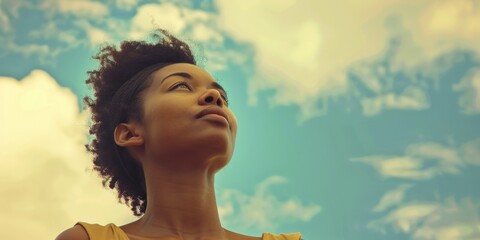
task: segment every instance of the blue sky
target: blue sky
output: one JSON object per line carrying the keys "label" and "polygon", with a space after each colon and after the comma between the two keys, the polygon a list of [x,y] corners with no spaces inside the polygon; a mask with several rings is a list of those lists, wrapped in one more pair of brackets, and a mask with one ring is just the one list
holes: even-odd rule
{"label": "blue sky", "polygon": [[228,229],[250,235],[260,236],[262,232],[302,232],[304,239],[480,239],[480,130],[480,1],[474,0],[345,1],[341,2],[280,0],[252,1],[202,0],[198,1],[82,0],[52,0],[24,1],[2,0],[0,4],[0,166],[1,224],[8,230],[0,233],[2,239],[18,239],[18,231],[24,232],[24,239],[51,238],[78,221],[124,224],[135,219],[126,207],[117,203],[114,193],[101,187],[101,181],[89,170],[91,158],[82,147],[88,140],[88,111],[83,110],[82,97],[92,92],[85,86],[86,72],[98,66],[91,58],[105,42],[116,44],[125,39],[149,39],[148,35],[155,26],[163,27],[191,44],[201,66],[211,73],[226,89],[239,126],[235,151],[231,163],[216,176],[216,191],[222,223]]}

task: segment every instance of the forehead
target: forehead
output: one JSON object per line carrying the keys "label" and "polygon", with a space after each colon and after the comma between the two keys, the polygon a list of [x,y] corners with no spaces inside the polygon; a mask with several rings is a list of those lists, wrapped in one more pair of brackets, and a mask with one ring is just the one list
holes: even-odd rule
{"label": "forehead", "polygon": [[160,84],[161,80],[165,78],[167,76],[173,73],[180,72],[184,72],[188,73],[200,81],[204,81],[209,82],[215,81],[211,75],[208,72],[201,68],[195,65],[186,63],[174,63],[176,64],[169,65],[158,70],[153,73],[152,72],[152,77],[153,81],[152,85],[157,86]]}

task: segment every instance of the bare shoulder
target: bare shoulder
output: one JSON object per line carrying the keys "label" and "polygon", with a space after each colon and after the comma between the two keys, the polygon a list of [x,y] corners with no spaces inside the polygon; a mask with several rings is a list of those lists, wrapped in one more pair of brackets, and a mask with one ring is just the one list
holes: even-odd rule
{"label": "bare shoulder", "polygon": [[87,233],[83,227],[79,225],[76,225],[66,230],[59,234],[55,240],[89,240],[89,237]]}

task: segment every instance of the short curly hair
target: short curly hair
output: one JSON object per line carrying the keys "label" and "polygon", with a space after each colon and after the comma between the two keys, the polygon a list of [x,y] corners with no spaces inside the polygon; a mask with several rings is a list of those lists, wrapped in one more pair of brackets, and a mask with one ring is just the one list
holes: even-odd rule
{"label": "short curly hair", "polygon": [[[92,122],[89,133],[95,137],[91,142],[85,145],[88,151],[93,153],[93,169],[97,171],[102,178],[102,186],[117,190],[119,201],[123,200],[126,205],[130,207],[135,216],[141,216],[145,211],[147,204],[147,195],[143,170],[139,162],[132,157],[125,148],[116,145],[113,135],[115,127],[120,123],[130,120],[143,121],[142,96],[142,91],[151,84],[150,72],[145,76],[138,76],[145,69],[156,65],[155,70],[173,63],[188,63],[196,65],[196,60],[187,43],[178,39],[165,30],[157,29],[151,35],[155,41],[151,42],[139,41],[123,41],[118,49],[113,45],[105,45],[93,58],[100,61],[100,67],[96,70],[88,71],[87,85],[90,84],[94,90],[94,98],[85,95],[83,101],[91,109],[92,117]],[[138,86],[132,86],[132,81],[136,81]],[[118,95],[126,96],[120,101]]]}

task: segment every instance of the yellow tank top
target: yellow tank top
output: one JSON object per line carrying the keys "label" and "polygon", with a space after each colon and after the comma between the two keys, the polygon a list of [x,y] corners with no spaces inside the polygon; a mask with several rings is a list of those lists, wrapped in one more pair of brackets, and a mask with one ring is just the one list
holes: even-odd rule
{"label": "yellow tank top", "polygon": [[[77,224],[82,226],[86,230],[90,240],[129,240],[128,236],[123,230],[112,223],[106,225],[92,224],[82,222],[78,222]],[[262,240],[301,240],[301,233],[294,233],[280,234],[278,235],[266,232],[262,234]]]}

